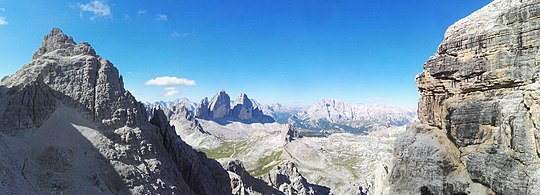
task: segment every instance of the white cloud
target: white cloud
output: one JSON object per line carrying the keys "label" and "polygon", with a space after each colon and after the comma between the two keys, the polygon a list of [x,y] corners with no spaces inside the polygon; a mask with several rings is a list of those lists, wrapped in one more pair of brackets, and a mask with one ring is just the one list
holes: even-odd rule
{"label": "white cloud", "polygon": [[0,17],[0,26],[7,25],[9,24],[6,18],[4,17]]}
{"label": "white cloud", "polygon": [[137,15],[146,15],[147,14],[147,10],[138,10],[137,13]]}
{"label": "white cloud", "polygon": [[163,14],[157,14],[156,16],[156,20],[159,21],[167,21],[168,20],[168,16]]}
{"label": "white cloud", "polygon": [[175,31],[171,33],[171,36],[174,37],[185,37],[190,35],[190,33],[182,32],[182,33]]}
{"label": "white cloud", "polygon": [[176,95],[180,93],[180,91],[173,87],[167,87],[169,88],[165,88],[166,94],[165,92],[164,96],[172,96]]}
{"label": "white cloud", "polygon": [[81,15],[83,11],[84,12],[89,12],[93,14],[94,16],[90,19],[92,19],[95,17],[100,17],[111,16],[111,10],[109,6],[101,1],[96,0],[85,4],[81,4],[78,6],[81,11]]}
{"label": "white cloud", "polygon": [[144,84],[148,85],[165,86],[195,86],[195,82],[196,81],[183,78],[179,78],[175,77],[163,76],[165,77],[157,77],[153,79],[149,80]]}

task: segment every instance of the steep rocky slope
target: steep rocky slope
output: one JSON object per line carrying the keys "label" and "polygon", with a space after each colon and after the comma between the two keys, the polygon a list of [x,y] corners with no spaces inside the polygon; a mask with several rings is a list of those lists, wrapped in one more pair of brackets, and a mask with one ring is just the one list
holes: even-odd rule
{"label": "steep rocky slope", "polygon": [[88,43],[78,43],[55,27],[44,39],[42,45],[34,55],[31,62],[11,76],[2,79],[0,86],[0,194],[189,194],[229,194],[231,190],[227,173],[216,162],[193,150],[180,139],[166,121],[163,112],[157,111],[152,123],[148,122],[144,106],[140,103],[124,88],[122,78],[112,63],[100,57]]}
{"label": "steep rocky slope", "polygon": [[539,81],[540,75],[540,0],[496,0],[488,5],[449,27],[437,51],[424,65],[424,70],[415,78],[421,95],[418,112],[419,123],[410,126],[408,134],[398,140],[396,146],[396,164],[392,173],[391,180],[395,193],[401,194],[418,193],[421,189],[437,194],[469,193],[474,194],[540,194],[540,85]]}

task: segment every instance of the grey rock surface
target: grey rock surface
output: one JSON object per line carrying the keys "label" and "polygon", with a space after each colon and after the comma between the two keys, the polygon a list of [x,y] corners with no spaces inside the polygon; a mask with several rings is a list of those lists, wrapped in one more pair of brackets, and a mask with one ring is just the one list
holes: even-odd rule
{"label": "grey rock surface", "polygon": [[207,98],[204,98],[196,109],[195,116],[200,119],[213,120],[222,123],[237,121],[247,123],[272,123],[276,121],[270,116],[264,114],[263,112],[246,94],[242,93],[240,95],[234,102],[231,109],[230,96],[224,91],[222,90],[214,96],[209,103]]}
{"label": "grey rock surface", "polygon": [[285,142],[286,143],[290,142],[294,140],[302,137],[300,134],[300,133],[293,123],[288,123],[290,124],[283,125],[282,132],[281,131],[282,138]]}
{"label": "grey rock surface", "polygon": [[137,126],[146,121],[144,113],[144,106],[140,103],[127,91],[123,87],[123,81],[116,68],[107,60],[98,56],[88,43],[82,43],[76,44],[71,37],[67,36],[60,30],[55,28],[45,37],[41,46],[35,53],[31,62],[18,71],[13,75],[2,80],[2,84],[9,88],[22,88],[33,83],[40,82],[55,92],[64,96],[60,98],[63,102],[82,109],[96,122],[101,123],[106,127],[117,128],[125,126]]}
{"label": "grey rock surface", "polygon": [[211,117],[209,107],[209,102],[207,97],[203,98],[205,99],[202,99],[199,105],[196,109],[195,114],[197,118],[204,119],[208,120],[212,118]]}
{"label": "grey rock surface", "polygon": [[539,81],[540,69],[539,63],[540,51],[540,0],[495,0],[488,5],[449,27],[436,53],[423,65],[424,71],[417,76],[416,81],[421,95],[418,111],[419,124],[396,143],[396,164],[392,173],[393,189],[399,194],[420,192],[420,188],[439,194],[465,193],[474,194],[540,194],[540,129],[538,125],[540,121],[540,85]]}
{"label": "grey rock surface", "polygon": [[256,178],[252,176],[246,171],[242,162],[238,160],[225,160],[221,162],[226,171],[228,171],[231,176],[231,185],[233,188],[233,194],[243,195],[246,194],[272,194],[303,195],[317,195],[330,194],[330,189],[326,187],[308,183],[306,179],[299,173],[294,162],[286,161],[275,167],[270,173],[266,174],[259,178]]}
{"label": "grey rock surface", "polygon": [[164,114],[162,110],[156,110],[150,122],[152,124],[160,128],[159,132],[162,137],[164,146],[167,151],[170,155],[177,169],[181,172],[184,179],[190,186],[193,191],[197,194],[226,194],[231,192],[228,175],[217,161],[207,158],[203,152],[197,152],[179,138],[173,126],[169,125],[168,117]]}
{"label": "grey rock surface", "polygon": [[253,177],[246,171],[244,166],[242,162],[238,160],[234,160],[226,161],[221,162],[225,170],[227,170],[230,176],[231,180],[230,179],[232,190],[232,194],[237,195],[246,195],[250,194],[257,195],[267,195],[271,194],[278,195],[284,195],[284,193],[273,187],[268,185],[266,182],[258,178]]}
{"label": "grey rock surface", "polygon": [[233,104],[233,108],[231,112],[232,113],[232,117],[239,120],[240,121],[251,122],[270,123],[275,122],[273,118],[269,116],[264,114],[256,104],[250,99],[249,99],[247,95],[243,93],[241,93],[239,97],[235,100]]}
{"label": "grey rock surface", "polygon": [[330,194],[330,189],[326,187],[318,185],[308,183],[306,179],[299,173],[297,167],[293,162],[289,161],[285,161],[278,165],[269,173],[262,176],[262,179],[268,183],[273,187],[287,194]]}
{"label": "grey rock surface", "polygon": [[234,101],[233,106],[232,114],[237,117],[241,120],[249,120],[253,118],[253,110],[254,106],[250,99],[248,98],[246,94],[242,93],[241,93],[239,97]]}
{"label": "grey rock surface", "polygon": [[72,38],[55,28],[46,36],[40,49],[35,53],[31,62],[11,76],[3,79],[0,84],[0,171],[0,194],[229,194],[231,190],[227,173],[216,161],[206,158],[204,154],[196,152],[178,137],[162,112],[157,112],[151,123],[147,121],[147,114],[143,105],[124,89],[122,78],[112,63],[96,55],[95,51],[86,43],[75,44]]}
{"label": "grey rock surface", "polygon": [[231,109],[230,107],[231,105],[229,96],[224,90],[220,91],[214,96],[210,102],[209,108],[210,116],[211,114],[211,119],[221,119],[230,116]]}

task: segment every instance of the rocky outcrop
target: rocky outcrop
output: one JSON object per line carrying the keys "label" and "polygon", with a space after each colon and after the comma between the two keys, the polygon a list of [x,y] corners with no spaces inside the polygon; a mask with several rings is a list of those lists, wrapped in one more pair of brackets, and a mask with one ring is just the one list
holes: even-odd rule
{"label": "rocky outcrop", "polygon": [[232,117],[236,118],[241,121],[254,121],[264,123],[270,123],[275,122],[273,118],[264,114],[256,104],[250,99],[249,99],[247,95],[243,93],[241,93],[239,97],[235,100],[233,104]]}
{"label": "rocky outcrop", "polygon": [[230,98],[226,92],[222,90],[215,95],[209,104],[207,98],[203,99],[200,104],[197,108],[195,114],[197,118],[208,120],[212,120],[220,122],[231,121],[238,121],[248,123],[270,123],[275,122],[273,118],[269,116],[264,114],[260,109],[246,94],[242,93],[240,95],[234,102],[231,110]]}
{"label": "rocky outcrop", "polygon": [[326,187],[308,183],[306,179],[299,173],[294,162],[286,161],[277,166],[269,173],[264,175],[260,178],[256,178],[250,175],[245,169],[242,162],[238,160],[224,160],[222,163],[224,169],[228,171],[231,178],[231,185],[233,189],[233,194],[237,195],[258,194],[274,194],[281,195],[279,194],[320,195],[330,194],[330,189]]}
{"label": "rocky outcrop", "polygon": [[234,101],[233,106],[232,114],[237,117],[241,120],[248,120],[252,118],[253,118],[253,104],[246,94],[242,93],[241,93],[239,97]]}
{"label": "rocky outcrop", "polygon": [[[97,56],[93,48],[87,43],[82,43],[76,44],[71,37],[64,34],[59,29],[55,28],[45,37],[41,46],[33,56],[33,60],[13,75],[2,80],[2,84],[7,87],[20,89],[32,85],[36,85],[45,86],[55,92],[62,95],[61,100],[75,107],[79,107],[85,110],[86,114],[91,116],[94,121],[102,124],[107,127],[114,128],[125,126],[137,126],[146,121],[144,117],[144,106],[135,100],[135,98],[127,91],[123,88],[123,81],[116,68],[107,60]],[[9,120],[8,113],[2,119]]]}
{"label": "rocky outcrop", "polygon": [[398,139],[396,145],[396,165],[392,173],[391,180],[396,194],[418,193],[421,189],[437,194],[467,193],[474,194],[540,194],[540,112],[540,68],[539,64],[540,42],[540,1],[534,0],[519,1],[515,0],[495,0],[488,5],[454,24],[448,29],[437,51],[423,66],[424,70],[415,78],[421,95],[418,111],[419,124],[413,125],[408,134]]}
{"label": "rocky outcrop", "polygon": [[205,97],[200,103],[196,110],[196,117],[201,119],[212,120],[217,120],[229,117],[231,112],[230,106],[230,97],[225,91],[221,90],[212,98],[210,102],[209,103],[208,98]]}
{"label": "rocky outcrop", "polygon": [[290,142],[294,140],[302,137],[300,134],[300,133],[296,127],[291,123],[284,125],[283,126],[281,133],[282,138],[285,142],[286,143]]}
{"label": "rocky outcrop", "polygon": [[200,103],[198,107],[196,108],[195,115],[198,118],[203,119],[207,119],[207,120],[211,119],[211,115],[210,114],[208,98],[206,96]]}
{"label": "rocky outcrop", "polygon": [[11,76],[3,79],[0,84],[0,188],[0,194],[231,194],[227,173],[216,162],[195,151],[181,140],[170,127],[163,112],[157,112],[153,118],[152,123],[148,122],[144,106],[124,89],[122,78],[112,63],[98,56],[88,43],[75,43],[72,38],[55,28],[46,36],[40,49],[35,53],[31,62]]}
{"label": "rocky outcrop", "polygon": [[326,187],[308,183],[306,179],[299,173],[294,162],[286,161],[276,166],[271,172],[262,176],[262,179],[267,182],[271,186],[278,189],[286,194],[330,194],[330,189]]}
{"label": "rocky outcrop", "polygon": [[161,110],[165,115],[168,121],[178,121],[187,123],[181,126],[182,130],[191,131],[196,131],[203,134],[210,134],[204,130],[199,121],[198,121],[190,110],[183,105],[165,106],[158,104],[149,104],[145,106],[150,117],[154,116],[156,110]]}
{"label": "rocky outcrop", "polygon": [[162,110],[156,110],[150,122],[152,124],[159,127],[159,132],[163,140],[165,148],[170,155],[177,169],[181,172],[184,179],[190,186],[193,191],[197,194],[226,194],[231,192],[228,175],[217,161],[207,158],[203,152],[197,152],[179,138],[173,126],[169,125],[168,117],[164,114]]}
{"label": "rocky outcrop", "polygon": [[256,195],[264,195],[271,194],[280,195],[284,193],[275,188],[272,187],[262,180],[252,176],[246,171],[244,166],[242,162],[238,160],[229,160],[222,163],[223,168],[228,171],[229,175],[231,179],[232,194],[237,195],[247,195],[251,194]]}
{"label": "rocky outcrop", "polygon": [[230,98],[228,94],[224,91],[223,90],[219,92],[212,98],[212,99],[209,106],[209,112],[212,120],[213,119],[221,119],[230,116],[231,109],[230,106]]}

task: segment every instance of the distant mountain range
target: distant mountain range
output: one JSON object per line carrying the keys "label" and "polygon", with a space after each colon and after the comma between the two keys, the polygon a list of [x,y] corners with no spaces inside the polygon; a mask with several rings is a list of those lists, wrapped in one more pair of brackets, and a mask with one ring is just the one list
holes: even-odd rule
{"label": "distant mountain range", "polygon": [[413,120],[417,113],[412,109],[389,104],[351,104],[332,99],[323,99],[310,106],[309,108],[301,110],[290,117],[287,121],[294,123],[297,127],[306,129],[315,130],[337,131],[357,133],[363,133],[386,128],[393,126],[401,126],[406,124]]}
{"label": "distant mountain range", "polygon": [[309,106],[286,106],[278,103],[270,104],[262,104],[253,99],[249,99],[246,94],[241,94],[236,101],[232,102],[225,91],[220,91],[209,102],[207,97],[198,104],[185,98],[178,99],[174,101],[161,101],[153,103],[148,103],[145,105],[153,107],[158,106],[162,107],[166,114],[174,112],[176,108],[184,107],[197,118],[207,120],[236,119],[236,121],[255,122],[276,122],[281,124],[292,123],[297,127],[302,129],[315,130],[329,132],[340,132],[365,133],[393,126],[399,126],[407,124],[415,118],[417,112],[413,109],[389,104],[351,104],[333,99],[323,99]]}

